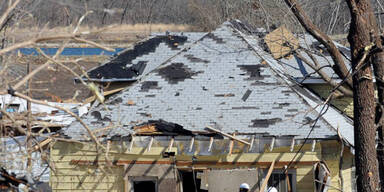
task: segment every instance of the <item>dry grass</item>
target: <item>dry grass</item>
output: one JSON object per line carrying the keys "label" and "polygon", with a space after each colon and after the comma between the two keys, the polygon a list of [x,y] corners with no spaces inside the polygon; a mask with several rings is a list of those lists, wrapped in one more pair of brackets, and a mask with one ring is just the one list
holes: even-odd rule
{"label": "dry grass", "polygon": [[[193,27],[186,25],[164,24],[140,24],[132,25],[124,24],[122,25],[114,25],[103,27],[107,29],[106,30],[97,35],[87,35],[83,38],[93,41],[106,45],[111,45],[117,47],[125,47],[132,43],[144,38],[153,32],[157,32],[174,31],[172,32],[190,31]],[[43,28],[34,27],[30,28],[14,28],[8,30],[8,35],[11,39],[11,42],[20,42],[35,37],[43,35],[46,36],[51,36],[70,33],[74,30],[74,26],[69,26],[67,27]],[[94,31],[100,29],[100,28],[85,26],[81,26],[79,31]],[[50,42],[53,43],[58,43],[56,42]]]}
{"label": "dry grass", "polygon": [[[177,32],[182,31],[188,31],[192,29],[192,27],[188,25],[163,24],[136,24],[134,25],[124,24],[122,25],[114,25],[106,26],[107,30],[102,33],[143,33],[158,32],[173,31]],[[14,28],[9,30],[17,34],[20,33],[26,34],[27,33],[33,33],[36,35],[40,33],[47,34],[62,34],[72,32],[75,26],[68,26],[66,27],[44,28],[33,27],[31,28]],[[96,27],[81,26],[79,31],[87,31],[100,29]]]}

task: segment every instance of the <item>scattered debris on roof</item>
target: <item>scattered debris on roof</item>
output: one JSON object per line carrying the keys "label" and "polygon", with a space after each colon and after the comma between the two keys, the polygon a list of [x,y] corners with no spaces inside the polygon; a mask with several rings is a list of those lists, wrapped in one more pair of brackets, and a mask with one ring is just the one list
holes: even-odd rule
{"label": "scattered debris on roof", "polygon": [[[84,122],[93,124],[92,129],[102,129],[102,126],[116,126],[101,135],[107,139],[117,135],[124,137],[133,134],[144,133],[151,134],[160,132],[172,135],[176,133],[180,135],[191,133],[178,132],[174,129],[168,130],[159,128],[159,126],[183,128],[194,133],[201,131],[208,125],[226,133],[259,134],[279,137],[284,136],[294,136],[298,139],[306,137],[308,132],[311,128],[311,122],[301,120],[314,119],[318,116],[318,112],[313,109],[312,103],[321,103],[321,99],[303,88],[298,91],[286,73],[280,73],[278,61],[260,47],[261,38],[248,33],[249,29],[240,30],[241,25],[233,26],[230,22],[226,22],[220,27],[194,42],[189,48],[170,57],[162,64],[132,84],[129,88],[113,96],[103,105],[96,106],[89,114],[82,118]],[[320,139],[335,137],[337,126],[324,118],[320,118],[311,136]],[[76,122],[64,130],[64,134],[73,139],[84,140],[86,133],[79,122]],[[341,122],[346,129],[352,125],[347,122]],[[133,131],[126,128],[139,124]],[[341,114],[337,114],[339,121],[345,117]],[[161,123],[152,121],[155,119],[164,119]],[[164,122],[173,122],[171,126]],[[103,121],[106,116],[109,122]],[[283,33],[286,29],[280,29]]]}
{"label": "scattered debris on roof", "polygon": [[174,123],[168,122],[161,119],[157,120],[150,120],[146,123],[141,124],[133,127],[134,130],[136,134],[150,134],[155,135],[153,134],[171,135],[175,135],[173,136],[180,135],[194,135],[191,131],[184,129],[181,125]]}
{"label": "scattered debris on roof", "polygon": [[271,53],[275,59],[278,59],[283,57],[289,54],[293,51],[297,49],[299,46],[299,42],[289,30],[288,30],[283,26],[276,29],[270,33],[266,35],[264,39]]}

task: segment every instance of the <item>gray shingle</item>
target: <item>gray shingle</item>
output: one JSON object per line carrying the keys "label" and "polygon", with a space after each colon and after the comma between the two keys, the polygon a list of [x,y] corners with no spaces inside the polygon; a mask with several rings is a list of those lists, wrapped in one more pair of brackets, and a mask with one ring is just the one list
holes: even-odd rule
{"label": "gray shingle", "polygon": [[[302,95],[307,94],[305,89],[293,88],[293,83],[276,68],[277,63],[271,62],[267,64],[261,64],[261,60],[267,60],[271,57],[261,59],[260,55],[268,56],[263,50],[254,51],[257,40],[238,31],[230,23],[226,22],[219,28],[200,39],[188,50],[179,54],[154,70],[145,75],[138,81],[124,91],[111,98],[106,104],[110,111],[105,111],[103,106],[95,107],[83,120],[88,124],[93,122],[92,129],[97,129],[107,125],[120,123],[127,127],[113,129],[105,135],[109,137],[116,135],[126,135],[130,133],[129,128],[137,124],[151,120],[161,119],[182,125],[186,129],[194,131],[201,131],[207,126],[219,127],[223,132],[264,133],[275,136],[295,136],[299,138],[305,138],[311,129],[311,123],[319,114]],[[310,138],[327,138],[336,136],[335,127],[321,117]],[[86,130],[77,122],[65,129],[64,133],[75,139],[81,139],[82,135],[87,135]],[[95,118],[91,115],[93,111],[99,111],[103,117],[108,115],[113,121],[97,122]],[[156,82],[161,89],[149,89],[144,92],[140,90],[145,82]],[[115,98],[122,98],[122,103],[111,104]],[[243,99],[244,95],[249,89],[250,93],[245,101]],[[136,105],[126,105],[129,100],[133,101]],[[197,58],[192,61],[187,57]],[[200,59],[207,62],[199,62]],[[119,123],[116,117],[120,117]]]}

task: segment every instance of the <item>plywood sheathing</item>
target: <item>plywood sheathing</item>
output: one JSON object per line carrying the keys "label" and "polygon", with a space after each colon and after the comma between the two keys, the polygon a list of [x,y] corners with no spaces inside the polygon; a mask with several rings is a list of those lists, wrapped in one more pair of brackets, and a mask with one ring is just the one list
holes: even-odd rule
{"label": "plywood sheathing", "polygon": [[291,53],[299,47],[299,42],[289,30],[282,26],[273,31],[265,36],[264,40],[268,47],[272,55],[275,59],[279,59],[290,54]]}

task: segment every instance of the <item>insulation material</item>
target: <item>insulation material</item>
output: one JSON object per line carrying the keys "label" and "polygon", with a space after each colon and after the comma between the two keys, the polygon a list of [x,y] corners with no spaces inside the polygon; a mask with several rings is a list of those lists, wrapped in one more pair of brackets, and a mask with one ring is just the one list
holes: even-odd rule
{"label": "insulation material", "polygon": [[239,186],[243,183],[247,183],[250,187],[250,192],[258,191],[259,188],[258,183],[258,169],[233,169],[231,170],[213,170],[205,171],[202,177],[202,187],[207,188],[209,192],[231,192],[239,190]]}
{"label": "insulation material", "polygon": [[264,39],[272,55],[275,59],[278,59],[283,57],[289,54],[293,51],[297,49],[299,45],[299,42],[294,36],[291,32],[284,27],[280,27],[266,35],[265,39]]}
{"label": "insulation material", "polygon": [[316,192],[327,192],[328,190],[328,186],[332,185],[331,184],[331,174],[329,169],[325,162],[319,162],[315,164],[314,174],[315,180],[315,186]]}

